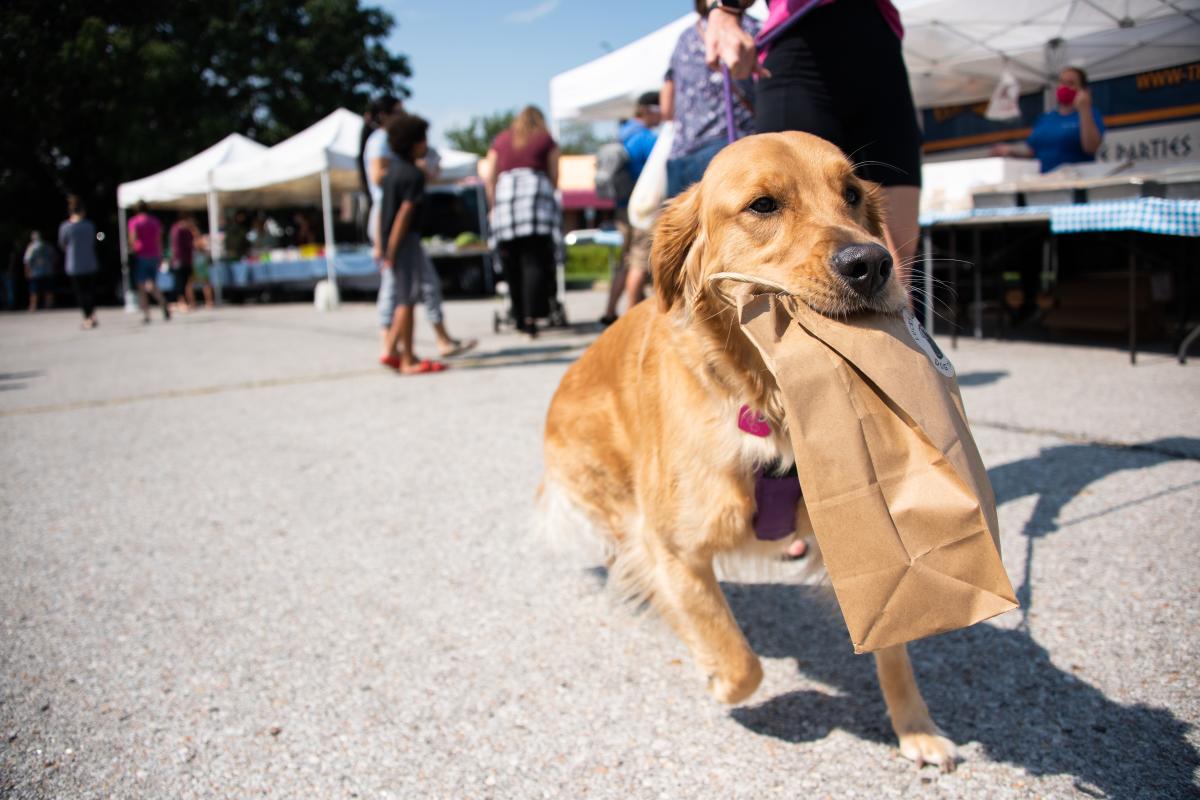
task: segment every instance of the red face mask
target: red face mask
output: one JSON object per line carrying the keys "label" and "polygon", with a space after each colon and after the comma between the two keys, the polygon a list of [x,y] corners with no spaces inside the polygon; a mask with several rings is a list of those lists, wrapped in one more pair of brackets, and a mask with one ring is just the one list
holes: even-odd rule
{"label": "red face mask", "polygon": [[1056,93],[1057,100],[1060,105],[1068,106],[1073,105],[1078,93],[1075,89],[1065,85],[1058,85]]}

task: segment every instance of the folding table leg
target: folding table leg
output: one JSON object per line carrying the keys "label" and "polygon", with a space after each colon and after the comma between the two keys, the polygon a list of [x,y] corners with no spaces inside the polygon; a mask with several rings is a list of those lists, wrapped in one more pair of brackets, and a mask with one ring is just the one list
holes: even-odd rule
{"label": "folding table leg", "polygon": [[974,261],[973,268],[974,339],[982,339],[982,288],[981,237],[979,227],[973,231]]}
{"label": "folding table leg", "polygon": [[1137,347],[1136,328],[1137,324],[1136,301],[1136,253],[1135,246],[1136,234],[1130,234],[1129,260],[1129,351],[1131,364],[1136,364],[1136,351]]}
{"label": "folding table leg", "polygon": [[951,276],[951,295],[950,299],[951,319],[951,347],[957,350],[958,338],[958,310],[959,306],[957,272],[958,274],[957,243],[957,229],[952,227],[949,234],[950,240],[949,248]]}

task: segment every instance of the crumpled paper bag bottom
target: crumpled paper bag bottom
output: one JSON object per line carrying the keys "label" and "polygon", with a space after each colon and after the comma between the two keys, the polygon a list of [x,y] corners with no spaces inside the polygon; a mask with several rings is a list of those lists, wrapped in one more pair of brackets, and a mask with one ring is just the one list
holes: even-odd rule
{"label": "crumpled paper bag bottom", "polygon": [[967,626],[1017,607],[1012,587],[1001,561],[994,495],[966,420],[952,365],[908,312],[899,316],[866,314],[843,321],[829,320],[790,296],[759,295],[739,300],[740,327],[758,349],[781,389],[803,494],[833,586],[856,652],[867,652]]}

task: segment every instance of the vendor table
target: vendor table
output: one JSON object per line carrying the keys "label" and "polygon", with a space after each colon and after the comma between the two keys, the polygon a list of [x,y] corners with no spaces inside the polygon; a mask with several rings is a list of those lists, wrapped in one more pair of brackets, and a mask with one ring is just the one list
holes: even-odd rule
{"label": "vendor table", "polygon": [[[249,260],[225,261],[211,267],[214,286],[223,289],[264,289],[273,287],[306,290],[327,277],[327,266],[324,256],[284,260]],[[492,254],[485,246],[461,248],[450,246],[429,247],[427,253],[441,276],[450,273],[450,281],[458,280],[459,288],[470,294],[490,295],[494,290]],[[369,249],[350,251],[339,248],[334,259],[334,272],[341,287],[372,291],[378,288],[378,270]],[[458,273],[467,269],[474,270],[468,280]]]}
{"label": "vendor table", "polygon": [[[1052,246],[1044,249],[1044,258],[1048,260],[1055,236],[1080,233],[1122,231],[1195,238],[1200,238],[1200,199],[1137,198],[1125,200],[1062,205],[975,209],[970,211],[927,214],[922,217],[927,292],[932,295],[932,234],[934,230],[950,230],[954,241],[958,230],[972,231],[974,244],[974,263],[979,264],[979,234],[982,229],[1019,225],[1047,225]],[[1136,363],[1137,352],[1135,286],[1137,274],[1137,251],[1131,242],[1128,259],[1130,296],[1129,311],[1129,349],[1131,363]],[[975,268],[973,273],[974,317],[974,337],[982,338],[981,269]],[[1179,362],[1184,362],[1188,348],[1200,334],[1200,325],[1184,336],[1178,353]]]}

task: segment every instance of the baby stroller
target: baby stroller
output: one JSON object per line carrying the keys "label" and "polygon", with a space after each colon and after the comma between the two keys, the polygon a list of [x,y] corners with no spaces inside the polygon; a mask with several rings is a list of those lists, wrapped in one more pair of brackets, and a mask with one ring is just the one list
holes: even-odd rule
{"label": "baby stroller", "polygon": [[[549,313],[547,317],[538,319],[546,328],[557,329],[569,328],[569,324],[565,306],[561,299],[565,297],[565,251],[561,235],[557,229],[553,233],[555,254],[555,268],[552,287],[547,286]],[[493,264],[498,276],[495,287],[500,308],[493,312],[493,329],[495,333],[514,330],[518,327],[513,311],[513,306],[510,287],[506,281],[502,279],[503,272],[499,247],[493,247]]]}

